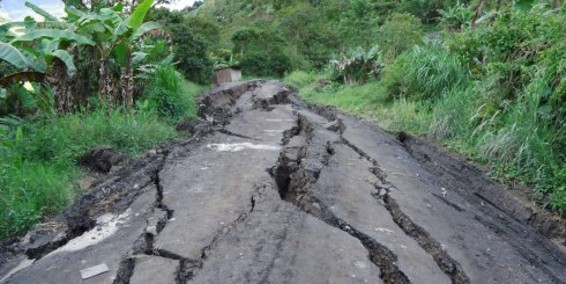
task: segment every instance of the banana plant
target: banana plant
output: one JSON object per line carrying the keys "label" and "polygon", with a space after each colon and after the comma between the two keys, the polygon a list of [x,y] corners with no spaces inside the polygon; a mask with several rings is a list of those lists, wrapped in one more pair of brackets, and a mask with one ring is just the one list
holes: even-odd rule
{"label": "banana plant", "polygon": [[[38,23],[30,18],[23,22],[11,23],[0,25],[0,59],[6,61],[22,71],[0,80],[0,84],[11,84],[22,80],[33,81],[46,81],[54,85],[56,101],[70,101],[72,90],[66,80],[72,77],[77,68],[73,62],[73,56],[85,48],[93,51],[92,58],[99,61],[98,76],[98,89],[99,99],[113,104],[121,103],[127,106],[133,106],[134,80],[134,65],[143,53],[139,48],[140,38],[149,33],[160,31],[160,25],[154,22],[142,22],[155,0],[144,0],[134,9],[128,17],[123,17],[124,5],[119,3],[111,7],[101,7],[89,12],[76,9],[72,6],[66,7],[67,18],[63,22],[30,2],[25,5],[45,18],[46,22]],[[57,104],[63,106],[60,111],[66,111],[66,104]],[[74,85],[80,84],[77,80]]]}
{"label": "banana plant", "polygon": [[343,83],[349,85],[355,83],[363,84],[370,78],[378,76],[383,67],[382,52],[378,46],[374,46],[374,47],[366,51],[362,47],[358,47],[349,51],[348,53],[342,55],[339,59],[330,61],[330,65],[336,75],[341,77]]}
{"label": "banana plant", "polygon": [[65,90],[64,86],[67,78],[72,78],[76,70],[71,51],[79,45],[91,45],[95,43],[87,37],[75,33],[72,26],[60,21],[55,17],[27,1],[26,6],[45,18],[48,22],[38,23],[29,16],[24,22],[13,22],[0,25],[0,60],[4,60],[16,68],[18,72],[6,76],[0,79],[0,86],[3,87],[27,81],[53,84],[57,105],[63,112],[63,101],[70,101],[70,93]]}
{"label": "banana plant", "polygon": [[[152,22],[143,22],[147,13],[153,4],[154,0],[143,0],[126,19],[122,17],[124,5],[119,3],[110,8],[102,8],[89,13],[70,7],[66,8],[69,21],[75,26],[78,34],[87,35],[94,40],[100,62],[99,69],[99,85],[98,89],[99,99],[112,103],[120,102],[127,106],[133,106],[134,81],[133,70],[133,57],[137,42],[144,34],[161,28],[159,24]],[[120,70],[120,78],[115,80],[110,67],[112,63],[118,66]]]}

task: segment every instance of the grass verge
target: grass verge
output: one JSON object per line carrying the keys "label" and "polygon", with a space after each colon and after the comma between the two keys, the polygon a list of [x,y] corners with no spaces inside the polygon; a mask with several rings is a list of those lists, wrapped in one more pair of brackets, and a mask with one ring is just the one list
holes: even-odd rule
{"label": "grass verge", "polygon": [[335,106],[345,112],[376,123],[391,132],[404,131],[433,138],[449,148],[467,156],[478,162],[490,165],[490,175],[503,182],[519,182],[534,189],[531,193],[535,200],[545,207],[562,212],[566,212],[566,162],[564,149],[554,147],[554,143],[564,132],[553,132],[547,120],[540,116],[541,110],[539,96],[544,90],[544,79],[534,80],[532,86],[525,89],[518,100],[503,110],[486,117],[484,110],[485,98],[482,93],[481,82],[470,81],[465,83],[452,84],[433,98],[424,99],[420,96],[403,96],[391,95],[390,82],[385,80],[368,82],[364,85],[342,85],[330,82],[324,76],[298,71],[288,75],[284,81],[298,89],[301,97],[309,103]]}
{"label": "grass verge", "polygon": [[174,138],[180,135],[174,130],[176,121],[197,117],[195,98],[207,88],[186,82],[173,70],[165,70],[149,84],[145,96],[139,100],[136,110],[125,111],[118,109],[106,110],[100,109],[90,112],[70,114],[65,116],[43,117],[21,121],[12,131],[13,135],[0,136],[0,209],[0,239],[23,233],[46,216],[57,214],[69,204],[79,192],[78,181],[83,173],[82,169],[77,165],[77,159],[96,146],[107,145],[131,155],[136,155]]}

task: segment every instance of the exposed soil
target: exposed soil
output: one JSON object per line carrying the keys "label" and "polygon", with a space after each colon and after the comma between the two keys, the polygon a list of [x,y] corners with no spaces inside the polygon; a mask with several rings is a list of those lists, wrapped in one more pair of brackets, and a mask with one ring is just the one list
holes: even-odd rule
{"label": "exposed soil", "polygon": [[[565,221],[516,196],[504,186],[488,179],[481,170],[424,140],[403,133],[395,137],[374,126],[327,107],[308,107],[287,87],[276,81],[258,80],[224,85],[202,96],[199,102],[201,121],[180,123],[178,130],[192,132],[190,140],[173,142],[134,159],[104,147],[94,150],[82,160],[83,165],[106,174],[61,215],[29,232],[25,237],[6,240],[0,246],[0,282],[13,283],[142,282],[185,283],[566,283],[566,254],[560,247],[566,236]],[[104,263],[109,270],[83,281],[80,271]]]}

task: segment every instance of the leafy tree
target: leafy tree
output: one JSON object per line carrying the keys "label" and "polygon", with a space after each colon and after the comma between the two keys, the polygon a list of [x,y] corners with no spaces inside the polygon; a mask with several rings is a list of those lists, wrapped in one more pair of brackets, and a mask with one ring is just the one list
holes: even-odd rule
{"label": "leafy tree", "polygon": [[197,10],[201,5],[202,7],[203,1],[195,1],[192,6],[185,7],[182,11],[182,12],[187,13]]}
{"label": "leafy tree", "polygon": [[167,27],[173,37],[174,49],[178,63],[177,67],[183,74],[189,80],[200,83],[208,83],[212,74],[212,63],[207,56],[207,44],[199,37],[194,35],[183,22],[178,24],[172,24]]}
{"label": "leafy tree", "polygon": [[404,13],[403,14],[395,13],[390,16],[390,18],[380,27],[377,41],[384,51],[386,58],[390,59],[394,58],[406,50],[410,49],[421,41],[424,34],[422,25],[419,19],[412,15]]}
{"label": "leafy tree", "polygon": [[285,39],[275,32],[253,28],[239,29],[232,36],[232,41],[234,45],[233,53],[237,55],[244,73],[248,75],[282,77],[284,73],[290,69],[291,65],[289,56],[285,54],[283,49],[286,45]]}
{"label": "leafy tree", "polygon": [[211,20],[205,17],[199,16],[194,16],[190,15],[185,17],[184,21],[184,25],[189,28],[192,33],[197,36],[204,40],[209,49],[210,50],[214,50],[219,46],[220,38],[220,28],[218,24]]}
{"label": "leafy tree", "polygon": [[[25,22],[0,25],[2,40],[0,44],[2,59],[24,72],[5,77],[1,82],[5,86],[20,81],[45,81],[51,83],[54,87],[57,108],[60,112],[73,111],[81,101],[77,96],[84,95],[90,96],[90,92],[75,92],[78,86],[87,84],[94,79],[98,78],[98,88],[91,91],[97,91],[101,100],[113,103],[121,103],[127,106],[133,106],[134,84],[133,54],[139,46],[139,40],[144,34],[158,30],[160,26],[153,22],[142,23],[154,0],[145,0],[138,5],[126,19],[121,14],[124,8],[123,4],[118,4],[111,8],[102,8],[89,13],[67,6],[67,21],[63,22],[38,7],[28,3],[26,5],[45,18],[46,22],[39,24],[29,17]],[[82,74],[88,73],[87,77],[73,78],[77,70],[74,61],[78,55],[85,55],[88,64],[80,64]],[[9,28],[20,27],[22,35],[13,34]],[[98,67],[98,76],[93,76],[92,67]]]}
{"label": "leafy tree", "polygon": [[[160,25],[154,22],[143,22],[146,15],[154,1],[150,0],[143,0],[125,20],[122,15],[124,7],[120,2],[111,8],[104,8],[88,13],[68,7],[67,11],[70,24],[75,26],[78,33],[85,34],[94,39],[97,49],[97,56],[99,60],[98,89],[99,100],[111,103],[121,103],[127,106],[133,106],[134,86],[134,69],[132,59],[133,53],[137,46],[138,40],[145,34],[160,29]],[[114,78],[111,64],[119,69],[119,80]]]}
{"label": "leafy tree", "polygon": [[212,63],[208,57],[209,45],[218,39],[219,35],[218,27],[212,22],[200,17],[186,17],[183,13],[164,9],[156,9],[150,13],[149,18],[159,22],[163,25],[164,29],[170,33],[173,42],[175,54],[175,58],[178,62],[177,66],[180,72],[188,79],[194,82],[203,83],[208,83],[210,79],[212,71]]}

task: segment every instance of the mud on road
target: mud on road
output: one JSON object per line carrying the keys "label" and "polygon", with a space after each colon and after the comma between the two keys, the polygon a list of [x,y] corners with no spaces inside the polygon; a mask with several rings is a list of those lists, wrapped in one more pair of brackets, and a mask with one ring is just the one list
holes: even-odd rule
{"label": "mud on road", "polygon": [[398,139],[376,127],[328,108],[309,108],[301,102],[292,90],[275,81],[251,81],[225,85],[204,95],[200,102],[201,121],[182,126],[194,134],[190,140],[174,142],[112,170],[61,216],[32,230],[24,238],[7,241],[0,251],[0,282],[13,283],[380,283],[566,283],[565,228],[563,221],[539,211],[486,178],[482,172],[425,141],[403,133]]}

